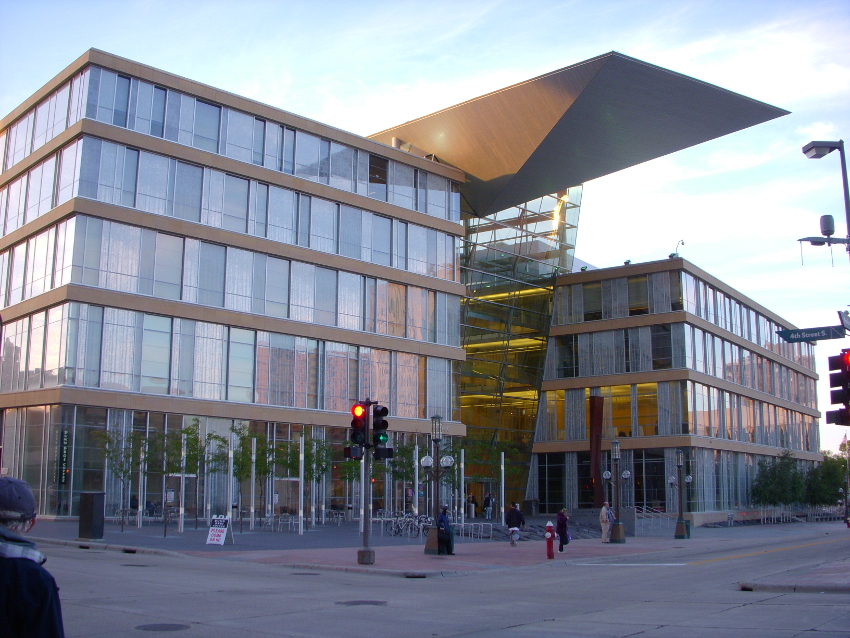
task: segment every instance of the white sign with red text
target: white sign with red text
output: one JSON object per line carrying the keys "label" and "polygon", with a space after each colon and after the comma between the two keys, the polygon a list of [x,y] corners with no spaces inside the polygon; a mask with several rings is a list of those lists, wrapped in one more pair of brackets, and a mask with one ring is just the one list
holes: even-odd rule
{"label": "white sign with red text", "polygon": [[212,518],[207,540],[205,544],[213,544],[224,545],[229,525],[229,518],[225,516],[213,516]]}

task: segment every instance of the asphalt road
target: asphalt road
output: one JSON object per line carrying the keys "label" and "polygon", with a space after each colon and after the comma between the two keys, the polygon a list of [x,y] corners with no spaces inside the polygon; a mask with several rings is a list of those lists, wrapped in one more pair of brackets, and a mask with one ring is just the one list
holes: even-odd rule
{"label": "asphalt road", "polygon": [[[598,556],[598,541],[574,541],[572,558],[522,567],[499,566],[454,577],[411,579],[362,573],[309,570],[235,559],[121,553],[43,545],[48,567],[60,584],[67,636],[140,637],[142,636],[229,637],[307,636],[326,637],[370,636],[413,637],[454,636],[500,638],[551,636],[617,636],[712,638],[746,636],[772,638],[799,636],[850,638],[850,594],[790,593],[739,590],[738,582],[768,580],[809,571],[820,565],[850,559],[850,534],[840,528],[792,526],[712,531],[698,542],[672,541],[668,548],[638,553]],[[185,626],[180,631],[143,631],[140,627],[159,624]],[[510,548],[494,545],[502,553]]]}

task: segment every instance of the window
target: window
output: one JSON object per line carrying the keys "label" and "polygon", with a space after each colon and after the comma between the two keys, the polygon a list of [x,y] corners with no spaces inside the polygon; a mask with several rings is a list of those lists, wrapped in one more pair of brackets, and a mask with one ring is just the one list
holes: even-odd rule
{"label": "window", "polygon": [[218,245],[202,242],[200,246],[200,257],[198,303],[211,306],[223,307],[224,303],[225,275],[225,247]]}
{"label": "window", "polygon": [[129,104],[130,82],[130,78],[118,75],[115,90],[115,99],[112,123],[117,126],[123,127],[127,127],[127,119]]}
{"label": "window", "polygon": [[357,259],[361,259],[362,246],[362,215],[360,210],[343,205],[340,206],[339,241],[339,254]]}
{"label": "window", "polygon": [[372,220],[373,237],[372,238],[372,262],[378,264],[386,266],[391,266],[392,226],[392,222],[389,218],[373,215]]}
{"label": "window", "polygon": [[668,369],[672,368],[671,324],[651,325],[652,351],[653,370]]}
{"label": "window", "polygon": [[203,168],[177,161],[176,168],[176,177],[174,201],[174,216],[178,218],[196,222],[200,222],[201,213],[203,178]]}
{"label": "window", "polygon": [[153,295],[160,298],[177,300],[181,300],[182,267],[183,263],[183,238],[161,233],[157,233],[156,242]]}
{"label": "window", "polygon": [[254,124],[252,162],[257,165],[263,165],[264,153],[265,131],[265,121],[255,118]]}
{"label": "window", "polygon": [[641,275],[628,278],[629,316],[649,314],[647,275]]}
{"label": "window", "polygon": [[319,173],[319,154],[320,138],[301,131],[297,131],[296,136],[295,159],[295,176],[312,181],[318,181]]}
{"label": "window", "polygon": [[214,153],[218,153],[219,139],[219,134],[221,111],[220,107],[196,100],[193,145],[194,147]]}
{"label": "window", "polygon": [[227,400],[232,401],[252,403],[254,399],[254,367],[255,331],[234,328],[230,328],[228,367],[228,379]]}
{"label": "window", "polygon": [[284,148],[283,155],[282,168],[283,172],[291,175],[294,173],[295,159],[295,132],[293,129],[285,128],[283,134]]}
{"label": "window", "polygon": [[265,314],[275,317],[288,318],[289,282],[289,261],[271,257],[267,257],[266,269]]}
{"label": "window", "polygon": [[574,378],[579,376],[579,364],[578,335],[567,335],[559,338],[560,344],[560,356],[557,363],[556,378]]}
{"label": "window", "polygon": [[141,370],[140,391],[144,393],[163,394],[169,394],[169,389],[171,351],[171,338],[172,322],[171,318],[151,315],[144,315],[141,361]]}
{"label": "window", "polygon": [[226,174],[225,181],[225,189],[223,203],[222,228],[243,233],[247,233],[249,181]]}
{"label": "window", "polygon": [[368,196],[383,201],[387,201],[387,186],[388,180],[389,160],[372,155],[369,155],[369,175]]}
{"label": "window", "polygon": [[682,271],[672,271],[669,273],[670,283],[671,305],[671,311],[679,311],[684,310],[684,303],[681,278],[682,276]]}
{"label": "window", "polygon": [[159,137],[163,137],[164,131],[166,99],[167,91],[159,87],[154,87],[150,124],[150,134]]}
{"label": "window", "polygon": [[315,274],[315,298],[314,321],[318,324],[335,326],[336,322],[337,286],[337,271],[319,267],[317,266]]}
{"label": "window", "polygon": [[388,334],[399,337],[406,337],[406,311],[407,307],[406,292],[406,286],[399,284],[389,283],[388,308]]}
{"label": "window", "polygon": [[266,234],[269,190],[269,185],[255,183],[256,187],[254,202],[254,230],[253,235],[265,238]]}
{"label": "window", "polygon": [[584,300],[584,321],[593,321],[602,319],[601,282],[585,283],[582,287]]}

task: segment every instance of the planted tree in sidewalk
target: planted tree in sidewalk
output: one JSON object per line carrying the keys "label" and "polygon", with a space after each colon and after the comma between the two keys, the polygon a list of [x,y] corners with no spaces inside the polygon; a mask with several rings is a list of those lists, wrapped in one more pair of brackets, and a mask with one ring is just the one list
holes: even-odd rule
{"label": "planted tree in sidewalk", "polygon": [[182,473],[182,430],[174,431],[153,430],[148,433],[144,453],[146,475],[161,474],[161,506],[163,522],[163,536],[167,535],[168,512],[167,505],[167,476]]}
{"label": "planted tree in sidewalk", "polygon": [[810,505],[819,505],[832,506],[840,503],[843,499],[843,495],[840,491],[844,486],[844,478],[846,463],[844,458],[826,452],[822,463],[809,469],[806,476],[805,497],[806,503]]}
{"label": "planted tree in sidewalk", "polygon": [[[183,428],[181,432],[186,441],[186,473],[195,475],[194,505],[195,513],[195,529],[199,527],[199,514],[201,498],[201,476],[226,471],[227,463],[227,438],[214,433],[208,433],[204,436],[200,430],[200,421],[198,417],[194,417],[189,425]],[[208,486],[204,484],[205,494]]]}
{"label": "planted tree in sidewalk", "polygon": [[758,464],[758,469],[751,492],[751,499],[753,503],[758,505],[785,506],[803,502],[805,494],[805,479],[803,474],[798,468],[797,463],[790,450],[784,450],[779,456],[761,460]]}
{"label": "planted tree in sidewalk", "polygon": [[126,433],[120,428],[96,431],[92,434],[106,462],[107,469],[117,478],[120,484],[120,503],[121,529],[123,533],[129,497],[128,490],[133,474],[138,471],[140,464],[140,450],[144,442],[143,434],[139,432],[132,432]]}
{"label": "planted tree in sidewalk", "polygon": [[[315,512],[317,483],[327,475],[331,468],[332,462],[332,446],[324,440],[313,438],[305,439],[305,476],[304,481],[311,485],[311,519],[314,526],[316,516]],[[321,496],[322,513],[324,511],[324,492]]]}

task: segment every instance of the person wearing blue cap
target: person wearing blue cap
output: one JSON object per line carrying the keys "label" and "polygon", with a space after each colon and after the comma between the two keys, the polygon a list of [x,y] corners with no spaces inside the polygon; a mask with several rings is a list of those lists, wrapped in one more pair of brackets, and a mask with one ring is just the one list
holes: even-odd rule
{"label": "person wearing blue cap", "polygon": [[46,560],[45,556],[36,550],[35,544],[23,538],[19,534],[27,533],[36,522],[36,503],[32,491],[25,481],[9,477],[0,477],[0,636],[7,638],[65,638],[58,589],[54,579],[42,565]]}

